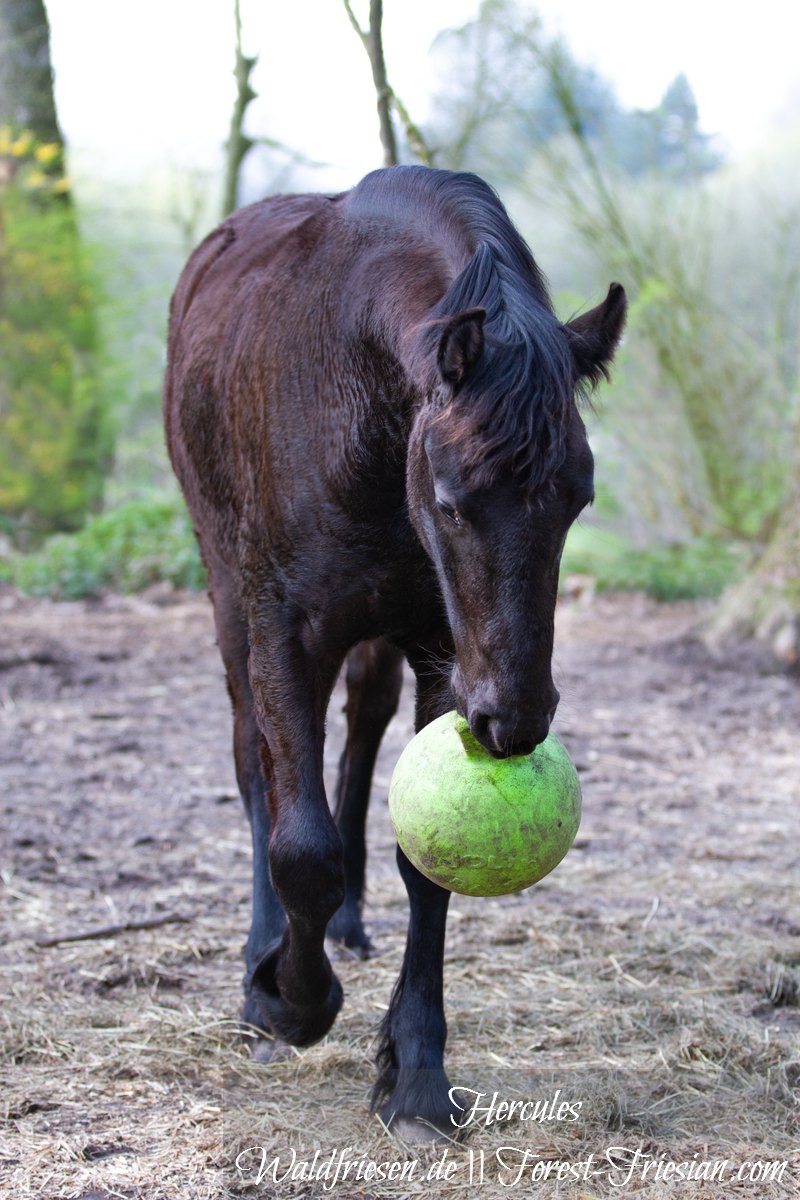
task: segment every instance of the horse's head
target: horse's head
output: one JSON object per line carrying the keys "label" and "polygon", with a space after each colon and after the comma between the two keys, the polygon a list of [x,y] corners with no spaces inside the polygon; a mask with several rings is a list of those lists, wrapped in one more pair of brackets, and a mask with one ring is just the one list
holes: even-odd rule
{"label": "horse's head", "polygon": [[[413,523],[438,575],[455,644],[455,665],[450,679],[455,702],[477,739],[496,757],[528,753],[546,737],[560,697],[550,675],[560,559],[568,529],[593,496],[593,458],[574,397],[582,379],[594,382],[605,373],[624,325],[626,303],[623,288],[613,284],[603,304],[566,325],[550,322],[547,347],[531,342],[515,351],[484,337],[484,313],[478,308],[455,314],[437,330],[435,387],[415,423],[410,446],[408,492]],[[522,411],[521,381],[537,399],[527,414]]]}

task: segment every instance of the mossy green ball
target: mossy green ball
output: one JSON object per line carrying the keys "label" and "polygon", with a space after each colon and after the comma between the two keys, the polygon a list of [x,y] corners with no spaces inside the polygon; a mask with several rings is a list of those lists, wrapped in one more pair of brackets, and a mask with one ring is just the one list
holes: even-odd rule
{"label": "mossy green ball", "polygon": [[420,731],[404,749],[393,772],[389,795],[389,808],[399,845],[412,863],[429,879],[452,892],[478,896],[504,895],[527,888],[551,872],[565,856],[576,837],[581,815],[581,792],[577,772],[563,745],[551,734],[529,755],[496,760],[476,741],[464,719],[453,711],[437,719]]}

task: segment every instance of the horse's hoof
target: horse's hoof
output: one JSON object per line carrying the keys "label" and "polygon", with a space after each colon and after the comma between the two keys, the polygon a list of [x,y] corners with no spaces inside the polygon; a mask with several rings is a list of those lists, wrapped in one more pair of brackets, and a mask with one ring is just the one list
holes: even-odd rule
{"label": "horse's hoof", "polygon": [[398,1072],[392,1093],[379,1110],[381,1120],[391,1133],[402,1141],[413,1142],[456,1142],[463,1134],[461,1123],[463,1112],[451,1099],[451,1087],[444,1071],[416,1071]]}
{"label": "horse's hoof", "polygon": [[362,960],[366,960],[374,955],[374,947],[364,928],[357,903],[346,900],[329,921],[326,932],[326,936],[345,948],[353,955]]}
{"label": "horse's hoof", "polygon": [[279,991],[275,979],[278,951],[273,950],[258,964],[246,986],[246,996],[243,1019],[246,1024],[269,1035],[268,1039],[275,1039],[291,1046],[307,1046],[321,1039],[332,1027],[343,1001],[343,991],[337,976],[331,970],[328,995],[318,1004],[299,1005],[290,1003]]}
{"label": "horse's hoof", "polygon": [[439,1144],[451,1143],[455,1140],[452,1135],[425,1121],[409,1118],[399,1118],[391,1121],[387,1126],[395,1138],[402,1142],[410,1144],[432,1143]]}
{"label": "horse's hoof", "polygon": [[291,1047],[281,1039],[258,1037],[253,1039],[250,1044],[250,1053],[253,1061],[262,1064],[282,1061],[290,1055]]}

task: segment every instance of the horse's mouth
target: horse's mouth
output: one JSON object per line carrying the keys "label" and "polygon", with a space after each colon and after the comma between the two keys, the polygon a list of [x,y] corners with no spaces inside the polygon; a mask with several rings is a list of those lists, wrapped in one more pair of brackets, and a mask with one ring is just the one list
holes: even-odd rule
{"label": "horse's mouth", "polygon": [[498,744],[492,739],[481,738],[475,735],[477,739],[491,757],[499,760],[530,755],[539,743],[535,742],[532,738],[522,739],[517,739]]}

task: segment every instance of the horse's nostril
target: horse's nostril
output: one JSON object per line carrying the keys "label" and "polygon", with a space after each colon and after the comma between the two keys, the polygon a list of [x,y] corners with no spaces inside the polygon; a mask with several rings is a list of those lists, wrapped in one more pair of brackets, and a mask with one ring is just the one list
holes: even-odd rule
{"label": "horse's nostril", "polygon": [[468,721],[472,734],[480,741],[485,744],[485,741],[488,736],[490,717],[485,713],[473,710],[469,715]]}
{"label": "horse's nostril", "polygon": [[519,730],[517,721],[490,714],[475,713],[470,724],[473,734],[494,757],[509,757],[530,754],[538,742],[528,732]]}
{"label": "horse's nostril", "polygon": [[539,717],[524,716],[515,708],[504,712],[484,712],[476,706],[469,709],[468,722],[472,733],[490,754],[496,757],[506,757],[528,755],[546,739],[558,701],[556,692],[556,702],[549,713],[544,713]]}

